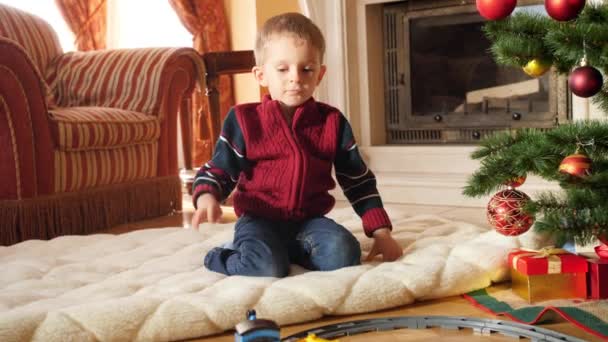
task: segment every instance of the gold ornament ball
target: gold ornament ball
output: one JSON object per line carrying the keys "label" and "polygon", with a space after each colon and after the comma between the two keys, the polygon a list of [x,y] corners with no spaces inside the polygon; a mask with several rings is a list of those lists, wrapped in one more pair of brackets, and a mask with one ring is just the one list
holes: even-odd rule
{"label": "gold ornament ball", "polygon": [[546,73],[551,67],[551,63],[538,59],[534,59],[530,61],[523,67],[524,72],[530,76],[533,77],[539,77]]}

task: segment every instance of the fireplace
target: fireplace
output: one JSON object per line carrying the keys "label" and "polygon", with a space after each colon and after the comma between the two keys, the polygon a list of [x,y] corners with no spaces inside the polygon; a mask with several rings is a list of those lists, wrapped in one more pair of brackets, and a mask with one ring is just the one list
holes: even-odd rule
{"label": "fireplace", "polygon": [[[471,87],[459,95],[466,99],[466,93],[481,90],[481,101],[470,99],[466,104],[445,100],[439,106],[419,107],[427,101],[411,104],[410,76],[419,69],[410,65],[408,50],[403,49],[390,66],[389,50],[385,51],[385,16],[391,11],[402,18],[402,23],[413,22],[428,26],[434,24],[424,19],[445,17],[444,21],[470,21],[472,26],[480,24],[474,0],[410,0],[300,0],[302,7],[321,27],[326,36],[328,47],[326,54],[327,73],[318,90],[317,98],[342,109],[351,123],[360,151],[369,167],[374,171],[383,202],[392,203],[484,207],[490,198],[464,198],[461,191],[467,179],[479,166],[479,162],[470,158],[480,139],[499,130],[516,129],[530,123],[530,127],[547,128],[558,122],[597,117],[599,112],[585,99],[573,97],[568,94],[566,77],[549,74],[538,80],[538,87],[546,91],[529,99],[519,98],[522,94],[506,99],[488,92],[494,85],[480,84],[478,88]],[[559,189],[555,185],[531,174],[521,189],[531,196],[540,191]],[[402,37],[392,37],[406,43],[405,34],[411,28],[410,24],[393,33]],[[394,90],[386,80],[391,77],[394,85],[402,87],[400,95],[391,97],[387,95]],[[518,6],[542,4],[540,0],[518,0]],[[384,73],[396,69],[402,71],[388,78]],[[524,78],[522,82],[533,80],[524,75],[522,70],[513,70]],[[337,188],[333,193],[336,198],[346,200]],[[473,51],[483,54],[488,52],[476,46]],[[478,68],[488,65],[486,61],[478,63]],[[443,37],[433,35],[433,40],[440,41]],[[520,113],[519,120],[514,119],[513,113]],[[421,112],[412,111],[414,106]],[[434,119],[439,113],[441,120]]]}
{"label": "fireplace", "polygon": [[[387,144],[439,144],[472,143],[496,132],[527,128],[549,129],[568,118],[566,88],[559,86],[560,78],[555,73],[549,72],[538,78],[531,78],[519,68],[506,67],[497,65],[489,52],[490,42],[482,32],[484,20],[477,12],[473,1],[412,0],[382,4],[382,27],[383,75],[386,140]],[[541,1],[522,1],[516,10],[545,10]]]}

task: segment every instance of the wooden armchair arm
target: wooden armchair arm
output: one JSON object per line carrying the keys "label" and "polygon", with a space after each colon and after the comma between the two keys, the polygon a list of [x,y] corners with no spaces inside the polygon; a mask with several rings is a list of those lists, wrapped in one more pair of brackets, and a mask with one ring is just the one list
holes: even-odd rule
{"label": "wooden armchair arm", "polygon": [[[218,88],[220,75],[233,75],[233,74],[250,72],[255,63],[254,55],[252,50],[245,50],[243,51],[233,51],[211,52],[202,54],[201,58],[205,67],[205,94],[207,98],[209,106],[209,111],[208,115],[201,115],[198,124],[198,131],[200,135],[196,138],[209,141],[209,146],[214,147],[220,134],[222,122],[221,121],[222,114],[220,111],[220,100]],[[191,151],[191,146],[184,141],[185,163],[185,168],[181,175],[183,181],[186,189],[191,193],[191,188],[196,171],[192,169],[192,162],[191,155],[185,151]],[[186,128],[182,127],[182,131],[191,132],[191,126]]]}
{"label": "wooden armchair arm", "polygon": [[200,127],[209,127],[209,136],[211,140],[211,146],[214,146],[220,133],[222,123],[221,118],[219,96],[218,88],[220,75],[230,75],[250,72],[255,64],[255,58],[252,50],[244,50],[242,51],[232,51],[214,52],[206,53],[202,55],[206,70],[205,77],[206,89],[205,94],[208,98],[209,108],[209,113],[207,126],[201,123]]}

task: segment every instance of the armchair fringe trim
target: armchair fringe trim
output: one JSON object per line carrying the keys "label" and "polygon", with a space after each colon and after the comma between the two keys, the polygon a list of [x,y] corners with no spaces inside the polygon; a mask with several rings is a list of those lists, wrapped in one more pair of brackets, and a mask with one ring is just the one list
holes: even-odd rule
{"label": "armchair fringe trim", "polygon": [[21,200],[0,200],[0,245],[9,245],[31,239],[50,239],[62,235],[81,235],[91,233],[127,222],[131,222],[166,215],[182,208],[182,189],[180,180],[178,176],[169,176],[131,182],[127,184],[109,185],[76,193],[62,193]]}

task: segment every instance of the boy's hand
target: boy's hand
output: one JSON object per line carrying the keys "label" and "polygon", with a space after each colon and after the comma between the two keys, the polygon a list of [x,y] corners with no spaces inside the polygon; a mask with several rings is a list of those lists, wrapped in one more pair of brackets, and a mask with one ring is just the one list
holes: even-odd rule
{"label": "boy's hand", "polygon": [[373,235],[374,241],[371,250],[367,256],[366,261],[372,261],[377,255],[382,254],[383,258],[383,261],[394,261],[403,255],[403,251],[401,246],[394,240],[389,229],[387,228],[382,228],[374,231]]}
{"label": "boy's hand", "polygon": [[222,211],[219,203],[213,195],[209,193],[206,193],[198,197],[197,202],[197,208],[192,218],[192,228],[197,229],[199,228],[199,224],[206,221],[208,222],[215,223],[219,222],[222,215]]}

